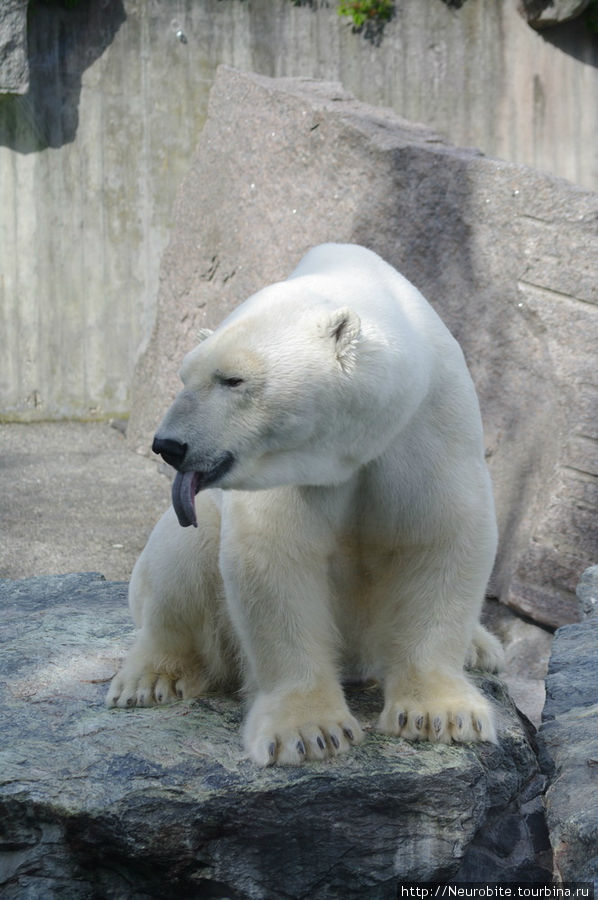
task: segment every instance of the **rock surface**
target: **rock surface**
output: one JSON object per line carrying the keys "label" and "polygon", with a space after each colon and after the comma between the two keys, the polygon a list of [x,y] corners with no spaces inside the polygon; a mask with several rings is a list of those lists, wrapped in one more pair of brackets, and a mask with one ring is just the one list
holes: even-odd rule
{"label": "rock surface", "polygon": [[[598,616],[595,610],[593,615],[580,623],[563,627],[556,631],[546,682],[546,703],[543,714],[543,722],[538,736],[542,767],[550,781],[545,800],[547,821],[554,854],[555,872],[562,881],[592,881],[598,890],[598,671],[596,665],[598,657]],[[598,593],[598,565],[584,572],[579,593],[596,597]]]}
{"label": "rock surface", "polygon": [[[143,898],[185,896],[245,898],[316,897],[394,898],[398,880],[467,879],[482,867],[486,878],[547,880],[535,857],[542,836],[538,821],[542,778],[527,734],[497,679],[478,676],[497,709],[501,745],[469,747],[414,746],[370,732],[364,744],[345,758],[308,767],[258,770],[244,757],[239,741],[240,703],[216,696],[161,708],[117,711],[103,707],[106,684],[132,637],[124,584],[107,582],[89,573],[0,582],[2,614],[2,747],[0,767],[0,884],[7,900],[109,897]],[[371,722],[379,699],[375,689],[351,689],[350,702],[363,722]]]}
{"label": "rock surface", "polygon": [[500,640],[505,652],[505,666],[500,675],[507,687],[510,695],[519,710],[523,712],[536,728],[540,727],[545,700],[545,681],[553,637],[552,632],[523,619],[507,606],[489,599],[485,603],[482,615],[482,621]]}
{"label": "rock surface", "polygon": [[29,89],[29,68],[27,50],[27,14],[28,0],[2,0],[0,7],[0,93],[11,93],[24,94]]}
{"label": "rock surface", "polygon": [[581,15],[589,7],[590,0],[521,0],[519,7],[520,12],[532,27],[539,29],[551,27]]}
{"label": "rock surface", "polygon": [[598,566],[591,566],[583,574],[577,586],[576,591],[581,613],[582,619],[598,615]]}
{"label": "rock surface", "polygon": [[215,326],[229,310],[264,285],[287,276],[309,246],[328,240],[361,242],[381,254],[419,287],[461,342],[480,396],[502,540],[492,586],[495,596],[551,628],[578,619],[575,585],[582,571],[595,559],[598,542],[598,397],[595,358],[598,318],[598,196],[548,176],[447,145],[435,133],[403,121],[390,112],[356,102],[340,86],[297,79],[270,79],[221,68],[212,91],[208,118],[192,168],[181,187],[175,209],[173,237],[162,261],[158,319],[153,337],[136,370],[129,433],[134,447],[148,447],[155,427],[179,386],[176,374],[183,354],[193,346],[198,328]]}

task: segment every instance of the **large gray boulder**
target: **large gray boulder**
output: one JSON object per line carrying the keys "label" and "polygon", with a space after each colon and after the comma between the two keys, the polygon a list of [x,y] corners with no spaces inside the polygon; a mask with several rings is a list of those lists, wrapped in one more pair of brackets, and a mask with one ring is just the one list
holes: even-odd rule
{"label": "large gray boulder", "polygon": [[153,337],[136,370],[129,433],[134,448],[149,447],[153,431],[180,386],[176,374],[183,354],[194,345],[197,329],[212,326],[253,291],[287,276],[309,246],[328,240],[361,242],[378,252],[414,282],[438,310],[463,347],[479,393],[486,430],[487,452],[494,482],[501,538],[492,589],[505,603],[552,628],[579,617],[574,592],[579,575],[595,559],[598,534],[596,343],[598,335],[598,196],[535,171],[450,146],[429,130],[403,121],[390,112],[358,103],[339,86],[298,79],[269,79],[221,67],[212,90],[208,117],[193,165],[181,187],[175,208],[172,240],[162,260],[158,316]]}
{"label": "large gray boulder", "polygon": [[[216,696],[156,709],[110,710],[103,705],[107,684],[132,637],[124,584],[105,582],[101,576],[91,574],[41,577],[0,583],[2,617],[0,679],[3,741],[0,756],[0,893],[8,900],[121,897],[131,900],[153,897],[305,898],[394,898],[399,880],[484,879],[538,881],[549,877],[537,852],[542,842],[541,790],[543,782],[527,732],[497,679],[477,676],[497,711],[500,746],[453,747],[410,744],[369,731],[365,743],[343,759],[301,767],[257,769],[243,754],[238,733],[242,710],[238,700]],[[380,697],[372,687],[350,690],[350,703],[364,724],[372,721]]]}
{"label": "large gray boulder", "polygon": [[587,616],[581,623],[561,627],[555,634],[546,682],[546,701],[539,737],[541,766],[550,780],[546,796],[546,815],[554,857],[555,874],[563,881],[592,881],[598,890],[598,717],[598,608],[594,605],[598,596],[598,566],[593,566],[584,573],[578,589],[578,597]]}

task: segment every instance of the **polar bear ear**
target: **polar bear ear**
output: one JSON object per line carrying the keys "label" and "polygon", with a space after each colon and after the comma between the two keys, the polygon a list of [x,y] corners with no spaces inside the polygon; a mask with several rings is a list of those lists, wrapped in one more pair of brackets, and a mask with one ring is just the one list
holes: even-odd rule
{"label": "polar bear ear", "polygon": [[356,348],[361,329],[361,322],[357,314],[348,308],[340,308],[333,312],[328,318],[325,325],[325,333],[327,337],[333,340],[336,357],[343,371],[348,372],[354,367],[356,360]]}
{"label": "polar bear ear", "polygon": [[207,328],[203,328],[198,330],[195,337],[198,344],[202,342],[211,335],[213,334],[213,330]]}

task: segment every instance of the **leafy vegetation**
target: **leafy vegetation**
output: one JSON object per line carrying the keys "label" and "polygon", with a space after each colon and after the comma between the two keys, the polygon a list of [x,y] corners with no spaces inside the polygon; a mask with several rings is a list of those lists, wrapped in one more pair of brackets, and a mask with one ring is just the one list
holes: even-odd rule
{"label": "leafy vegetation", "polygon": [[376,23],[380,24],[390,20],[394,12],[394,4],[393,0],[341,0],[338,7],[338,15],[350,17],[352,19],[354,27],[358,29],[369,23]]}

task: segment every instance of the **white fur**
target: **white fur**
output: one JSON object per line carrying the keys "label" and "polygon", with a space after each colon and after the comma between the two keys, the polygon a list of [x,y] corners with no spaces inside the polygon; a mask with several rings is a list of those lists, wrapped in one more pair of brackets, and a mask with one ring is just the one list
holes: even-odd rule
{"label": "white fur", "polygon": [[500,646],[477,622],[496,547],[496,527],[490,482],[484,459],[481,422],[476,395],[459,346],[417,289],[372,252],[358,246],[329,244],[312,249],[287,281],[265,288],[245,302],[185,358],[180,372],[184,385],[157,434],[189,445],[183,469],[206,470],[225,452],[237,460],[215,487],[196,496],[198,529],[180,527],[171,508],[158,523],[132,574],[129,600],[139,632],[137,642],[111,686],[107,703],[118,706],[147,705],[242,683],[251,700],[244,731],[245,749],[258,764],[294,763],[338,754],[362,738],[361,728],[347,708],[341,685],[343,677],[376,677],[384,684],[385,702],[378,724],[381,731],[413,739],[440,741],[496,740],[490,706],[462,671],[466,663],[497,667]]}

